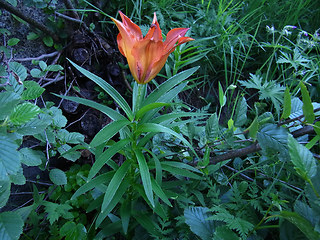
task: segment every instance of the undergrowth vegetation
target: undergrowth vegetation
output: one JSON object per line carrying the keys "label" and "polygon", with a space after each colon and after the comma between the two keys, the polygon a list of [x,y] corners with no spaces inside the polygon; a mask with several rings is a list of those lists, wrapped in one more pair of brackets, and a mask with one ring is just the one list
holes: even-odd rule
{"label": "undergrowth vegetation", "polygon": [[[27,41],[40,40],[55,53],[23,59],[18,58],[20,40],[5,28],[1,28],[0,65],[0,239],[156,239],[249,240],[278,239],[283,240],[320,239],[320,32],[320,5],[318,1],[190,0],[185,1],[173,0],[136,0],[95,2],[86,0],[57,2],[47,0],[19,2],[12,0],[0,0],[1,12],[8,11],[17,24],[36,24],[11,9],[30,7],[36,8],[47,16],[47,22],[28,29]],[[164,37],[172,28],[190,28],[186,36],[196,39],[176,47],[158,76],[147,85],[137,84],[129,72],[126,60],[121,56],[117,47],[117,30],[110,17],[119,19],[119,9],[138,25],[145,37],[155,12]],[[92,108],[97,116],[104,116],[101,128],[90,135],[74,127]],[[88,110],[77,110],[83,115],[77,120],[60,106],[66,103],[86,106]],[[94,50],[83,62],[73,59],[75,47],[84,43],[90,46],[77,55],[87,56],[85,51]],[[92,98],[84,90],[81,81],[85,82],[95,94]],[[85,37],[77,42],[69,40],[80,33]],[[29,169],[35,172],[36,178],[30,178]],[[26,195],[30,198],[17,201],[20,195]],[[103,65],[106,58],[110,59],[107,66]]]}

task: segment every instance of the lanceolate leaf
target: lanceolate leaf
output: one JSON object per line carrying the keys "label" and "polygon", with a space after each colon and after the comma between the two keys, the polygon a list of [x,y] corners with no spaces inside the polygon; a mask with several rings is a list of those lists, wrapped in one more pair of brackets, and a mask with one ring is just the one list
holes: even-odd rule
{"label": "lanceolate leaf", "polygon": [[289,117],[291,113],[291,97],[290,92],[288,87],[286,87],[286,89],[284,93],[284,94],[283,111],[281,117],[281,119],[285,119]]}
{"label": "lanceolate leaf", "polygon": [[317,171],[317,168],[316,161],[313,156],[313,155],[307,148],[300,144],[290,135],[288,138],[289,153],[292,161],[298,174],[305,180],[309,180],[316,175]]}
{"label": "lanceolate leaf", "polygon": [[97,133],[93,139],[90,144],[91,147],[95,147],[101,144],[106,142],[122,129],[124,127],[131,123],[127,120],[117,120],[119,121],[115,121],[107,125]]}
{"label": "lanceolate leaf", "polygon": [[298,214],[294,212],[284,211],[283,210],[280,214],[281,217],[284,218],[292,223],[302,231],[309,240],[319,240],[320,238],[320,234],[314,230],[314,229],[310,222]]}
{"label": "lanceolate leaf", "polygon": [[216,113],[213,113],[210,118],[209,117],[206,123],[205,129],[206,137],[208,141],[214,141],[217,136],[218,138],[220,130],[219,127],[219,121]]}
{"label": "lanceolate leaf", "polygon": [[172,207],[172,206],[169,200],[168,199],[168,198],[161,188],[159,184],[152,178],[151,181],[152,184],[152,188],[156,195],[164,202],[169,206]]}
{"label": "lanceolate leaf", "polygon": [[92,179],[100,170],[113,156],[126,146],[130,141],[129,139],[123,139],[111,146],[106,150],[98,157],[93,165],[90,170],[89,174],[88,179]]}
{"label": "lanceolate leaf", "polygon": [[90,79],[100,86],[105,92],[109,94],[114,100],[123,110],[126,114],[128,118],[128,119],[132,120],[133,118],[133,114],[128,104],[118,91],[115,89],[108,83],[101,78],[88,71],[69,60],[72,65],[83,74]]}
{"label": "lanceolate leaf", "polygon": [[314,110],[313,112],[313,107],[309,93],[306,87],[303,83],[304,82],[300,82],[301,94],[302,94],[303,108],[302,106],[304,116],[307,123],[313,123],[315,119]]}
{"label": "lanceolate leaf", "polygon": [[107,208],[110,204],[118,190],[119,187],[126,175],[131,165],[129,161],[127,159],[120,167],[116,172],[113,177],[109,184],[105,194],[101,208],[101,213],[103,213]]}
{"label": "lanceolate leaf", "polygon": [[142,152],[137,149],[136,148],[135,152],[137,159],[138,163],[143,186],[147,197],[149,201],[153,207],[155,206],[154,201],[152,189],[151,180],[148,166],[146,161],[144,157]]}
{"label": "lanceolate leaf", "polygon": [[236,108],[235,113],[234,119],[236,128],[237,127],[240,127],[244,125],[246,123],[247,119],[247,110],[248,106],[244,97],[242,97],[239,101]]}

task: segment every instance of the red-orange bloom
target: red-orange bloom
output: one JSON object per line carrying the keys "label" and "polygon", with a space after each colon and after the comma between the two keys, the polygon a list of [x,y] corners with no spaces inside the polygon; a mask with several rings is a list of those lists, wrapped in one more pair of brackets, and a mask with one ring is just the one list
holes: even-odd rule
{"label": "red-orange bloom", "polygon": [[170,53],[172,53],[178,45],[185,43],[194,39],[184,36],[189,28],[176,28],[169,31],[164,42],[163,43],[162,33],[156,18],[156,13],[154,13],[154,18],[151,26],[145,37],[143,37],[141,30],[138,25],[134,23],[125,15],[120,10],[119,12],[123,22],[121,22],[113,18],[111,19],[116,25],[120,32],[117,37],[118,46],[121,54],[125,56],[129,65],[130,70],[135,80],[140,84],[145,84],[152,80],[160,71],[163,67]]}

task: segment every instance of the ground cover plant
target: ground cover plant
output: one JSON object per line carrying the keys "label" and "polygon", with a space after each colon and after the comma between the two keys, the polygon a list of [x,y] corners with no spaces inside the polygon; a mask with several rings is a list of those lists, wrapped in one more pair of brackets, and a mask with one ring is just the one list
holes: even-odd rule
{"label": "ground cover plant", "polygon": [[[320,7],[318,1],[266,1],[212,0],[110,1],[103,2],[79,1],[29,1],[25,2],[0,0],[2,17],[8,15],[11,23],[26,26],[27,36],[16,35],[9,25],[0,29],[2,37],[0,75],[0,239],[258,239],[320,239],[320,175],[319,161],[320,137],[319,26],[316,20],[320,14]],[[47,46],[49,51],[40,56],[19,56],[25,43],[34,42]],[[44,21],[35,23],[25,12],[28,7],[44,15]]]}

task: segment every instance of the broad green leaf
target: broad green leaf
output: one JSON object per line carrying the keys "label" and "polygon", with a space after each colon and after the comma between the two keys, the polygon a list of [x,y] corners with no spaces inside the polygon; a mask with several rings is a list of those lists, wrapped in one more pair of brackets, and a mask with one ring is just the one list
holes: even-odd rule
{"label": "broad green leaf", "polygon": [[12,139],[7,136],[3,135],[0,135],[0,181],[8,181],[9,179],[9,175],[13,175],[17,173],[19,170],[21,165],[20,160],[20,155],[18,151],[16,150],[18,146]]}
{"label": "broad green leaf", "polygon": [[304,233],[306,237],[310,240],[319,240],[320,238],[320,234],[314,230],[314,228],[309,221],[308,221],[304,218],[298,214],[294,212],[285,211],[281,211],[280,216],[281,217],[289,221],[294,224],[294,225],[300,229],[300,231]]}
{"label": "broad green leaf", "polygon": [[10,116],[10,120],[13,124],[18,125],[20,125],[26,123],[37,116],[40,112],[40,108],[36,105],[29,102],[25,102],[25,103],[20,104],[14,108],[14,109]]}
{"label": "broad green leaf", "polygon": [[45,211],[48,215],[47,216],[47,220],[48,218],[51,225],[61,217],[62,217],[65,219],[70,219],[74,218],[73,214],[70,212],[68,211],[72,209],[72,207],[68,204],[62,204],[51,202],[46,201],[42,204],[45,206]]}
{"label": "broad green leaf", "polygon": [[214,235],[212,239],[217,240],[241,240],[231,229],[226,226],[220,226],[215,229]]}
{"label": "broad green leaf", "polygon": [[246,123],[247,119],[247,112],[248,106],[244,97],[242,97],[239,102],[238,100],[237,106],[235,111],[234,120],[235,124],[233,124],[237,127],[240,127],[244,125]]}
{"label": "broad green leaf", "polygon": [[87,77],[93,81],[98,85],[107,93],[111,96],[114,100],[123,110],[126,114],[129,120],[133,120],[133,114],[128,104],[118,91],[115,89],[109,84],[101,78],[88,71],[69,60],[72,65],[83,74]]}
{"label": "broad green leaf", "polygon": [[7,91],[8,92],[0,92],[0,120],[2,120],[6,118],[13,110],[16,104],[18,104],[19,100],[20,100],[20,96],[17,94],[16,93]]}
{"label": "broad green leaf", "polygon": [[66,175],[62,170],[58,169],[51,169],[49,175],[50,179],[54,184],[59,185],[63,185],[67,184],[67,179]]}
{"label": "broad green leaf", "polygon": [[126,138],[128,139],[123,139],[112,145],[106,150],[98,157],[93,165],[90,170],[88,177],[88,179],[92,179],[100,170],[112,157],[126,146],[130,141],[130,139]]}
{"label": "broad green leaf", "polygon": [[124,162],[119,168],[114,175],[109,184],[106,191],[101,208],[101,213],[105,212],[107,208],[111,203],[114,197],[118,190],[120,185],[125,177],[131,165],[130,161],[124,161]]}
{"label": "broad green leaf", "polygon": [[60,65],[49,65],[46,69],[46,71],[54,71],[54,72],[63,70],[63,67]]}
{"label": "broad green leaf", "polygon": [[17,185],[24,185],[26,183],[26,179],[23,173],[23,171],[22,167],[20,167],[17,173],[13,175],[8,176],[10,177],[10,181],[14,184]]}
{"label": "broad green leaf", "polygon": [[22,234],[22,229],[24,224],[21,217],[18,213],[14,212],[4,212],[0,213],[0,234],[1,240],[18,240],[21,234]]}
{"label": "broad green leaf", "polygon": [[210,220],[206,220],[208,217],[207,211],[208,213],[209,209],[204,207],[189,207],[184,210],[184,215],[186,224],[190,227],[191,231],[201,238],[203,240],[209,240],[213,239],[213,234],[215,230],[215,226],[214,221]]}
{"label": "broad green leaf", "polygon": [[137,213],[133,215],[133,216],[141,226],[151,234],[160,238],[162,237],[158,229],[162,229],[158,226],[157,228],[156,223],[156,222],[152,220],[150,216],[146,214],[141,213]]}
{"label": "broad green leaf", "polygon": [[19,43],[20,41],[20,39],[16,38],[10,38],[7,43],[8,46],[13,46]]}
{"label": "broad green leaf", "polygon": [[277,151],[283,154],[287,153],[287,146],[288,134],[285,128],[281,127],[276,126],[278,125],[272,124],[267,124],[258,132],[257,137],[259,144],[264,151],[268,152],[268,151],[272,152]]}
{"label": "broad green leaf", "polygon": [[60,129],[57,133],[57,136],[62,142],[72,144],[79,144],[83,142],[84,142],[84,135],[80,134],[82,133],[74,132],[68,132],[68,131],[64,129]]}
{"label": "broad green leaf", "polygon": [[317,171],[317,167],[315,158],[314,158],[312,153],[305,147],[297,142],[290,134],[288,137],[288,141],[289,153],[292,161],[298,174],[305,180],[307,181],[309,180],[316,175]]}
{"label": "broad green leaf", "polygon": [[152,188],[155,194],[165,203],[169,206],[172,207],[172,205],[168,199],[168,198],[164,192],[163,191],[160,185],[152,178],[151,177]]}
{"label": "broad green leaf", "polygon": [[47,67],[47,66],[46,62],[42,61],[39,61],[39,65],[42,71],[46,71]]}
{"label": "broad green leaf", "polygon": [[210,118],[207,119],[206,123],[205,130],[207,141],[214,141],[219,135],[220,130],[219,125],[219,121],[216,113],[213,113]]}
{"label": "broad green leaf", "polygon": [[257,117],[255,117],[255,118],[248,128],[247,130],[249,131],[249,135],[252,139],[256,139],[257,134],[258,132],[259,126],[259,122]]}
{"label": "broad green leaf", "polygon": [[71,200],[73,200],[77,198],[79,196],[95,188],[95,187],[99,187],[102,184],[110,182],[111,179],[114,173],[115,172],[110,171],[110,172],[100,175],[95,178],[90,180],[85,184],[80,187],[73,195],[71,198]]}
{"label": "broad green leaf", "polygon": [[39,36],[39,35],[33,32],[29,32],[27,36],[27,40],[34,40],[38,38]]}
{"label": "broad green leaf", "polygon": [[55,95],[64,99],[65,99],[79,103],[96,109],[105,114],[113,120],[115,121],[118,120],[125,120],[126,118],[116,111],[106,106],[87,99],[69,96],[59,95],[52,93]]}
{"label": "broad green leaf", "polygon": [[73,162],[74,162],[80,158],[81,157],[81,153],[74,148],[67,144],[63,144],[57,149],[61,156],[62,157]]}
{"label": "broad green leaf", "polygon": [[47,73],[38,69],[34,68],[35,69],[31,69],[30,73],[32,77],[36,78],[40,78],[45,76],[46,74]]}
{"label": "broad green leaf", "polygon": [[286,87],[286,89],[284,93],[283,110],[281,117],[281,119],[285,119],[289,117],[291,113],[291,98],[290,91],[288,87]]}
{"label": "broad green leaf", "polygon": [[11,183],[10,181],[0,181],[0,208],[4,207],[6,204],[8,200],[10,195]]}
{"label": "broad green leaf", "polygon": [[138,125],[137,132],[140,133],[138,132],[157,133],[161,133],[161,132],[170,134],[178,138],[187,146],[191,149],[196,156],[197,156],[197,154],[190,143],[183,137],[174,131],[169,128],[166,127],[159,124],[151,123],[144,123],[140,125]]}
{"label": "broad green leaf", "polygon": [[142,184],[143,186],[147,197],[152,206],[155,207],[153,195],[151,180],[148,166],[144,156],[143,157],[143,153],[137,149],[135,149],[135,154],[138,162]]}
{"label": "broad green leaf", "polygon": [[149,104],[151,103],[158,102],[160,97],[167,93],[169,91],[174,87],[189,77],[196,71],[197,71],[199,67],[196,67],[189,69],[179,73],[167,80],[163,83],[156,89],[151,93],[148,96],[145,100],[144,102],[144,106]]}
{"label": "broad green leaf", "polygon": [[80,223],[76,224],[75,222],[71,221],[67,222],[61,227],[61,228],[59,232],[61,237],[66,237],[63,239],[68,240],[86,240],[87,238],[87,231],[84,225]]}
{"label": "broad green leaf", "polygon": [[24,135],[33,135],[41,133],[43,133],[46,128],[51,124],[52,120],[50,116],[48,115],[43,115],[39,117],[41,118],[35,118],[22,125],[17,128],[17,133]]}
{"label": "broad green leaf", "polygon": [[34,150],[30,148],[23,148],[19,150],[19,151],[21,155],[21,162],[26,165],[29,166],[39,166],[46,158],[43,152],[41,151]]}
{"label": "broad green leaf", "polygon": [[[16,73],[19,78],[20,81],[24,81],[27,77],[28,73],[27,75],[27,70],[21,63],[15,62],[9,62],[9,66],[10,70]],[[17,82],[17,80],[14,81]]]}
{"label": "broad green leaf", "polygon": [[309,93],[306,87],[303,83],[304,82],[300,82],[300,85],[302,97],[303,105],[302,107],[304,116],[307,123],[313,123],[315,119],[314,111],[311,99],[309,95]]}
{"label": "broad green leaf", "polygon": [[90,144],[91,147],[95,147],[104,143],[108,141],[117,133],[124,127],[131,123],[127,120],[119,120],[110,123],[107,125],[97,133],[93,139]]}
{"label": "broad green leaf", "polygon": [[[121,200],[124,194],[130,186],[130,182],[129,178],[125,178],[121,181],[120,185],[114,195],[105,209],[101,208],[101,211],[97,218],[96,223],[96,227],[99,227],[102,222],[107,216]],[[106,195],[108,195],[108,191],[106,191],[104,198],[106,198]]]}
{"label": "broad green leaf", "polygon": [[21,96],[22,99],[25,100],[32,100],[37,98],[41,96],[41,95],[45,90],[44,88],[40,87],[40,86],[37,82],[33,81],[24,81],[24,87],[26,88],[23,92]]}

